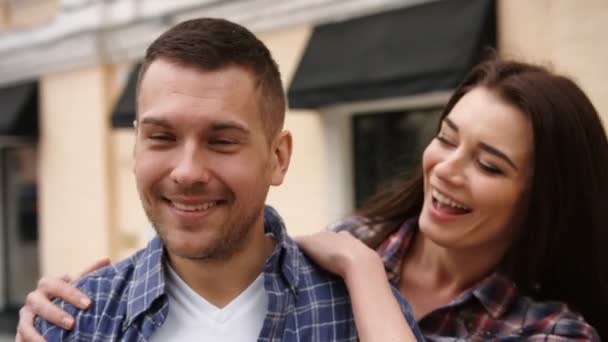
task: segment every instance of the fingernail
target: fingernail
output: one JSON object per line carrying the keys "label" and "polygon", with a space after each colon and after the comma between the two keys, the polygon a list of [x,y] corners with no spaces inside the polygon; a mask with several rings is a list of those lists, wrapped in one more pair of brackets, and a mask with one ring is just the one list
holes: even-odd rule
{"label": "fingernail", "polygon": [[65,317],[62,319],[62,323],[64,327],[64,328],[68,329],[72,327],[73,323],[73,319],[69,317]]}
{"label": "fingernail", "polygon": [[91,303],[90,299],[86,298],[81,298],[80,301],[81,305],[85,308],[88,308]]}

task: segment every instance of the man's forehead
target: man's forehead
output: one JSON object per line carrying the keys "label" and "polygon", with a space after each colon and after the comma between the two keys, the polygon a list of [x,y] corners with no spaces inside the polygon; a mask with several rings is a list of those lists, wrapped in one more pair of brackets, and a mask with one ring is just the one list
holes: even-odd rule
{"label": "man's forehead", "polygon": [[[217,70],[206,70],[189,66],[180,65],[160,58],[150,63],[145,75],[141,79],[141,83],[137,93],[136,117],[140,120],[148,115],[163,116],[169,121],[186,119],[187,121],[196,122],[195,116],[208,116],[217,122],[212,125],[215,130],[238,129],[248,132],[252,132],[259,129],[266,131],[262,111],[266,108],[260,104],[265,97],[255,83],[252,72],[245,68],[233,65]],[[176,114],[182,114],[193,115],[190,117],[183,116],[179,119],[175,118]],[[199,124],[209,126],[209,121]]]}
{"label": "man's forehead", "polygon": [[225,74],[238,74],[237,78],[241,81],[250,80],[256,89],[257,85],[255,73],[250,67],[234,63],[228,63],[221,65],[216,65],[208,67],[203,65],[197,64],[190,62],[177,60],[172,58],[159,57],[147,63],[142,68],[138,79],[140,84],[144,83],[146,76],[152,72],[157,74],[158,70],[169,71],[169,72],[164,73],[165,77],[172,75],[172,72],[189,72],[207,76]]}
{"label": "man's forehead", "polygon": [[243,100],[248,98],[252,98],[257,101],[263,97],[251,71],[245,68],[234,65],[230,65],[219,69],[211,70],[178,64],[160,59],[152,62],[140,79],[137,89],[136,100],[138,107],[144,98],[154,98],[158,92],[173,92],[201,98],[212,96],[230,96],[235,97],[233,101]]}

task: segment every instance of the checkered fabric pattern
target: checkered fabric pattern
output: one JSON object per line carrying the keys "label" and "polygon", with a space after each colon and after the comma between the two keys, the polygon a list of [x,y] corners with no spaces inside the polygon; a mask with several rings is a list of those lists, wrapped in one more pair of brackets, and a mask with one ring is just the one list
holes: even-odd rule
{"label": "checkered fabric pattern", "polygon": [[[530,298],[519,294],[514,283],[499,273],[493,273],[454,299],[448,304],[435,310],[418,320],[420,328],[427,341],[486,341],[490,340],[511,341],[584,341],[600,341],[595,329],[586,323],[581,316],[569,310],[563,302],[537,302]],[[407,220],[399,227],[378,247],[377,251],[383,259],[389,280],[394,287],[398,286],[403,257],[412,239],[418,230],[418,217]],[[365,218],[353,216],[331,225],[329,229],[335,231],[348,231],[359,239],[368,238],[378,233],[380,225],[369,224]]]}
{"label": "checkered fabric pattern", "polygon": [[[269,306],[263,327],[256,341],[358,341],[357,333],[347,289],[341,279],[322,270],[303,255],[292,240],[287,236],[283,222],[274,209],[267,206],[264,213],[265,231],[275,239],[276,245],[274,252],[264,265],[264,284],[269,297]],[[92,297],[93,305],[87,311],[81,311],[62,301],[55,302],[63,309],[75,316],[76,322],[73,331],[67,331],[39,318],[36,323],[38,329],[48,341],[146,341],[164,321],[170,308],[165,290],[163,245],[159,239],[155,237],[148,246],[131,257],[117,264],[100,270],[80,280],[76,286]],[[413,327],[414,334],[422,341],[422,336],[417,327],[408,304],[395,292],[405,316]]]}

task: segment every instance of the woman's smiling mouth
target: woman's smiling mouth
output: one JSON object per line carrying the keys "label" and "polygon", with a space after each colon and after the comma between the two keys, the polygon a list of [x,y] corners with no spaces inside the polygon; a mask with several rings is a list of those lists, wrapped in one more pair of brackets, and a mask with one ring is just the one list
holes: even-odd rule
{"label": "woman's smiling mouth", "polygon": [[438,212],[447,214],[452,215],[461,215],[471,213],[472,209],[440,192],[437,189],[433,188],[431,193],[432,199],[433,208]]}

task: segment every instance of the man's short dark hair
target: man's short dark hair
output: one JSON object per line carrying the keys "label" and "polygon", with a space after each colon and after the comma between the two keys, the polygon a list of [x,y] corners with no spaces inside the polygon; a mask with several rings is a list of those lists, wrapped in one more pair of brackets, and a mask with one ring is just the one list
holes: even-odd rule
{"label": "man's short dark hair", "polygon": [[137,89],[139,90],[140,84],[147,69],[154,60],[161,59],[187,67],[192,67],[206,71],[215,71],[231,66],[241,67],[249,71],[254,79],[256,91],[259,92],[258,101],[264,128],[268,137],[272,137],[281,130],[283,126],[286,106],[284,92],[278,67],[266,46],[251,32],[242,26],[223,19],[209,18],[201,18],[185,21],[175,26],[164,33],[159,37],[148,47],[139,75]]}

